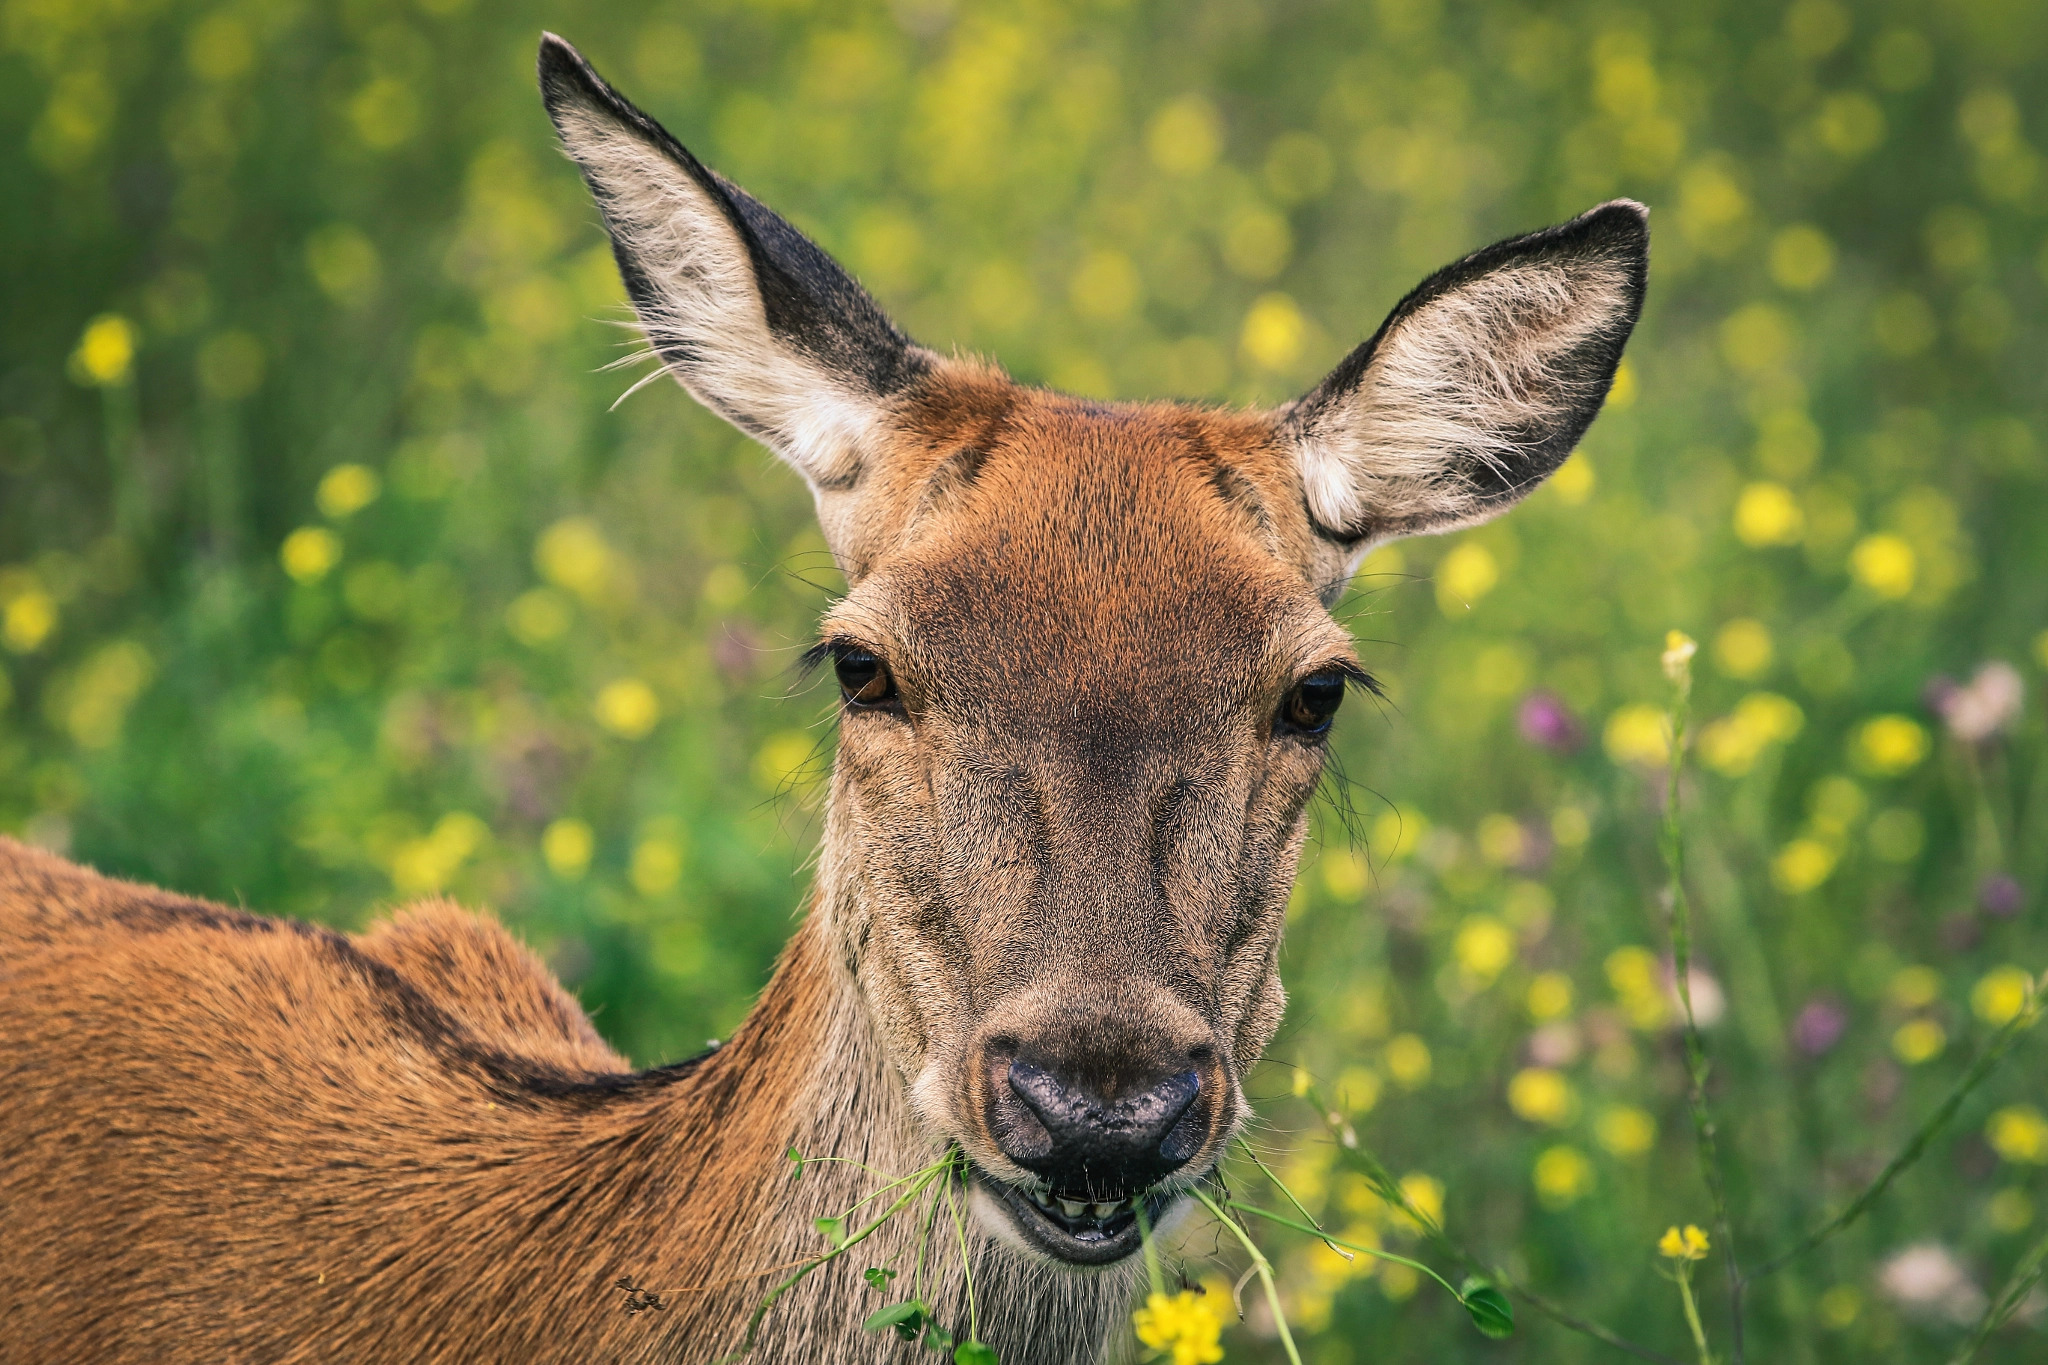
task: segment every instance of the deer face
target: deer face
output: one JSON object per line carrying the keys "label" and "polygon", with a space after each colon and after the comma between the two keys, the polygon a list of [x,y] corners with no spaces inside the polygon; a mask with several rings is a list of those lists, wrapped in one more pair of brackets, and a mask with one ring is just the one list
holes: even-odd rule
{"label": "deer face", "polygon": [[820,868],[820,911],[921,1118],[972,1160],[977,1213],[997,1235],[1063,1264],[1104,1265],[1137,1249],[1136,1205],[1161,1220],[1209,1170],[1247,1112],[1239,1079],[1274,1034],[1285,1002],[1276,968],[1284,911],[1329,730],[1348,685],[1370,685],[1329,607],[1373,542],[1473,524],[1506,509],[1561,463],[1599,408],[1640,305],[1648,251],[1644,211],[1624,202],[1476,254],[1431,277],[1313,392],[1273,413],[1094,404],[1016,385],[991,367],[940,357],[909,342],[830,259],[766,208],[709,171],[552,37],[541,48],[541,79],[551,116],[603,209],[623,275],[653,349],[696,397],[762,441],[806,477],[850,592],[826,614],[814,658],[841,690],[839,747]]}

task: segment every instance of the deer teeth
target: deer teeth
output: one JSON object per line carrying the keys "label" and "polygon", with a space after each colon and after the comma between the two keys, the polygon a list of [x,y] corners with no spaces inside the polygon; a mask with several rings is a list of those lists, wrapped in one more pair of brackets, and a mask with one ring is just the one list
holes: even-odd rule
{"label": "deer teeth", "polygon": [[1123,1200],[1107,1203],[1099,1202],[1091,1205],[1091,1213],[1096,1220],[1106,1220],[1122,1207]]}
{"label": "deer teeth", "polygon": [[1083,1202],[1061,1198],[1057,1201],[1062,1212],[1070,1219],[1079,1219],[1088,1208],[1088,1205]]}

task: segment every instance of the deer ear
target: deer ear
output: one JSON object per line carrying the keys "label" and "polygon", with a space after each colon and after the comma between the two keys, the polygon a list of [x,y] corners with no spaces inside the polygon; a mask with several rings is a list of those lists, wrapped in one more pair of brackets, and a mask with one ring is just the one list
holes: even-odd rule
{"label": "deer ear", "polygon": [[839,265],[788,223],[706,167],[660,126],[612,89],[567,41],[545,33],[539,50],[539,80],[547,109],[570,156],[578,163],[603,215],[629,295],[651,347],[680,382],[705,405],[765,444],[801,472],[820,493],[854,483],[889,398],[930,371],[934,358],[905,337]]}
{"label": "deer ear", "polygon": [[1294,441],[1306,504],[1320,531],[1356,553],[1372,542],[1477,524],[1509,508],[1565,460],[1599,410],[1641,307],[1648,270],[1647,209],[1633,202],[1615,200],[1562,225],[1495,244],[1434,274],[1400,302],[1373,337],[1356,349],[1319,386],[1282,412],[1283,428]]}

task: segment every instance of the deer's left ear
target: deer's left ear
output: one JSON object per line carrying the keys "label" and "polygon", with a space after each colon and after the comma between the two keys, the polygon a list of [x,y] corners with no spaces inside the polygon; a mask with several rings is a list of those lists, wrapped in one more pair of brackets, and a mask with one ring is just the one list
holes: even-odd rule
{"label": "deer's left ear", "polygon": [[1496,515],[1527,494],[1568,456],[1604,401],[1644,298],[1648,253],[1647,209],[1630,201],[1613,201],[1559,226],[1495,244],[1434,274],[1396,307],[1374,337],[1355,350],[1320,385],[1282,412],[1283,428],[1294,442],[1306,504],[1320,531],[1355,553],[1374,541],[1465,527]]}

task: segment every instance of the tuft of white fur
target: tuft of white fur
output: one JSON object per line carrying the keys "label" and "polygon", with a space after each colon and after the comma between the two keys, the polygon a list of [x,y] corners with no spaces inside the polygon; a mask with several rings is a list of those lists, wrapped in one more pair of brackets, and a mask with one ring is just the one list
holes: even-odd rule
{"label": "tuft of white fur", "polygon": [[1307,503],[1321,525],[1336,529],[1448,530],[1484,519],[1495,511],[1459,469],[1477,461],[1510,479],[1521,464],[1522,434],[1560,421],[1589,398],[1568,379],[1568,357],[1627,316],[1629,279],[1623,262],[1596,258],[1509,265],[1459,285],[1414,309],[1384,335],[1354,391],[1323,407],[1298,434],[1297,453]]}
{"label": "tuft of white fur", "polygon": [[815,486],[847,481],[874,440],[881,413],[877,402],[778,340],[770,328],[746,243],[709,194],[682,168],[634,129],[602,110],[574,105],[558,113],[558,125],[566,148],[600,187],[608,225],[618,245],[646,275],[655,297],[634,300],[641,329],[653,350],[698,400],[769,446]]}

